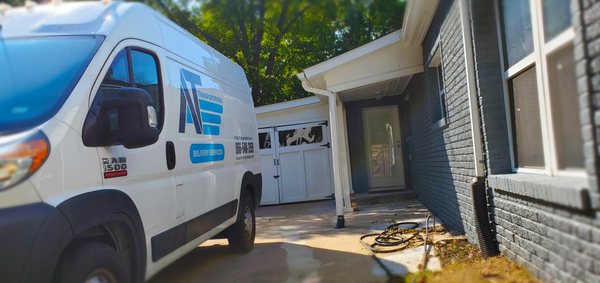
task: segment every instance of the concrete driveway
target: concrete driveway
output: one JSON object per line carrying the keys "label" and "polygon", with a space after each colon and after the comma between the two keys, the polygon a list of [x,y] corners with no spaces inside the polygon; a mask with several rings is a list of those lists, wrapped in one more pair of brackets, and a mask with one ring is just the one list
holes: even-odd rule
{"label": "concrete driveway", "polygon": [[[258,282],[262,283],[301,282],[386,282],[389,278],[381,267],[360,244],[359,237],[365,234],[383,230],[392,221],[411,221],[423,223],[428,211],[417,200],[409,199],[382,204],[360,205],[359,211],[346,214],[346,229],[334,229],[335,211],[334,201],[325,201],[266,207],[259,207],[257,211],[257,227],[256,244],[252,252],[241,255],[230,253],[226,240],[212,240],[205,243],[158,274],[150,281],[151,283],[174,282],[217,282],[221,283],[236,282]],[[394,270],[401,274],[412,268],[399,262],[383,258],[382,260],[388,269]]]}

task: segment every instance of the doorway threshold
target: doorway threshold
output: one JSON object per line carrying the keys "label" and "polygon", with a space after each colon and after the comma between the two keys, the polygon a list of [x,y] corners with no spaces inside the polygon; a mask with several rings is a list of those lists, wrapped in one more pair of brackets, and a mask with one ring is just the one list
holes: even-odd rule
{"label": "doorway threshold", "polygon": [[391,186],[387,187],[373,187],[369,188],[368,193],[371,194],[385,193],[396,192],[401,192],[406,190],[406,186]]}

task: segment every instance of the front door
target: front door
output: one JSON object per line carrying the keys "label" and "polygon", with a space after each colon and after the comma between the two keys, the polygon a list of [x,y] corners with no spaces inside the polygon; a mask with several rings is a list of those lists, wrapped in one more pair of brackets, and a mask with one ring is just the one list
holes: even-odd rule
{"label": "front door", "polygon": [[370,192],[404,189],[405,185],[403,165],[402,147],[400,137],[399,116],[397,106],[387,106],[381,107],[367,108],[363,109],[363,119],[364,139],[368,175],[369,191]]}

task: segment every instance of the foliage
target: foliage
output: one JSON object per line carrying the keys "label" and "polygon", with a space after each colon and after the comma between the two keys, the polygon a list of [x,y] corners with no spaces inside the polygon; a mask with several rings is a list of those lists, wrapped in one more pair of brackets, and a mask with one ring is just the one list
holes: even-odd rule
{"label": "foliage", "polygon": [[[364,44],[401,27],[402,23],[406,0],[133,0],[144,2],[161,12],[169,18],[237,63],[244,68],[251,86],[253,98],[256,105],[264,105],[298,98],[308,95],[302,88],[296,74],[306,68]],[[0,0],[14,6],[22,5],[25,0]]]}
{"label": "foliage", "polygon": [[20,6],[24,4],[24,0],[0,0],[0,3],[4,3],[12,6]]}
{"label": "foliage", "polygon": [[245,70],[253,90],[252,94],[256,105],[264,105],[302,97],[308,95],[302,88],[296,74],[306,68],[364,44],[401,27],[406,3],[404,0],[331,0],[327,1],[313,0],[205,0],[201,3],[186,1],[162,0],[146,0],[147,3],[158,9],[174,21],[242,66]]}

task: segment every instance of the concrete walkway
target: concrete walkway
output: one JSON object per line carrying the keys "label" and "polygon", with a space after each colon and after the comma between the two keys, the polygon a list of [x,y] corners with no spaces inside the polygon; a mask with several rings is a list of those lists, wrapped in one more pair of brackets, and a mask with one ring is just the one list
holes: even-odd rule
{"label": "concrete walkway", "polygon": [[[259,207],[257,211],[257,226],[256,245],[251,253],[242,255],[233,254],[229,251],[226,240],[210,240],[155,276],[150,283],[171,282],[258,282],[262,283],[299,282],[388,282],[388,277],[385,271],[360,244],[359,237],[365,234],[381,231],[393,221],[409,221],[423,223],[428,212],[417,200],[403,200],[384,204],[361,205],[359,211],[346,214],[346,229],[334,229],[335,207],[333,201],[326,201],[266,207]],[[422,255],[423,247],[398,253],[388,254],[379,257],[384,265],[396,275],[401,275],[415,270]],[[434,259],[430,264],[436,269],[440,266]]]}

